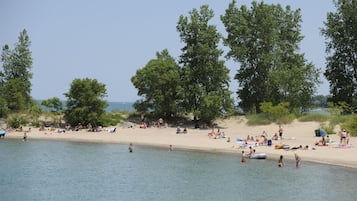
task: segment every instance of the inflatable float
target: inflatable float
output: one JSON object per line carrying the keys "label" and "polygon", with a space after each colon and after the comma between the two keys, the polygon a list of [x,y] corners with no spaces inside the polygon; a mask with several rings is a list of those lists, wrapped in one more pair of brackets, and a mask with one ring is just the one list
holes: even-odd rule
{"label": "inflatable float", "polygon": [[6,131],[4,130],[0,130],[0,138],[3,137],[4,138],[6,134]]}
{"label": "inflatable float", "polygon": [[248,157],[251,159],[266,159],[267,157],[266,153],[255,153],[251,155]]}

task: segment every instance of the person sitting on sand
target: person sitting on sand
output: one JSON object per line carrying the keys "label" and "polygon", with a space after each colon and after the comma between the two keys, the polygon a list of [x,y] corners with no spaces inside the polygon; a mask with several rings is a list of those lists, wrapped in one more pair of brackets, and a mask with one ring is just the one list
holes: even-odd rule
{"label": "person sitting on sand", "polygon": [[164,120],[161,118],[159,118],[158,123],[159,128],[162,128],[164,125]]}
{"label": "person sitting on sand", "polygon": [[145,122],[143,123],[138,127],[141,128],[146,129],[147,128],[147,124]]}
{"label": "person sitting on sand", "polygon": [[226,137],[224,132],[223,131],[220,135],[220,138],[225,138]]}
{"label": "person sitting on sand", "polygon": [[230,141],[230,137],[228,137],[227,140],[228,144]]}
{"label": "person sitting on sand", "polygon": [[180,127],[177,127],[176,132],[176,134],[180,134],[181,132],[181,131]]}
{"label": "person sitting on sand", "polygon": [[208,135],[210,138],[215,136],[215,132],[213,128],[212,129],[212,130]]}
{"label": "person sitting on sand", "polygon": [[272,138],[272,140],[278,140],[279,139],[277,134],[276,132]]}
{"label": "person sitting on sand", "polygon": [[323,135],[322,139],[316,142],[315,143],[316,146],[326,146],[326,141],[324,136]]}
{"label": "person sitting on sand", "polygon": [[219,128],[218,128],[216,133],[215,134],[214,140],[215,139],[219,139],[221,135],[221,132]]}
{"label": "person sitting on sand", "polygon": [[82,129],[82,124],[80,123],[79,122],[75,128],[75,131],[80,131],[78,130]]}
{"label": "person sitting on sand", "polygon": [[183,134],[187,134],[188,133],[187,128],[184,128],[183,133]]}

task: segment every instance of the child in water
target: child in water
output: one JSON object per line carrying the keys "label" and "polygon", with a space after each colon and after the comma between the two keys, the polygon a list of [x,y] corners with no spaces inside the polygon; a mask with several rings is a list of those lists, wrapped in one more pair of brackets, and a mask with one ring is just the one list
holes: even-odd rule
{"label": "child in water", "polygon": [[241,162],[244,163],[246,162],[245,157],[244,151],[242,151],[242,158]]}

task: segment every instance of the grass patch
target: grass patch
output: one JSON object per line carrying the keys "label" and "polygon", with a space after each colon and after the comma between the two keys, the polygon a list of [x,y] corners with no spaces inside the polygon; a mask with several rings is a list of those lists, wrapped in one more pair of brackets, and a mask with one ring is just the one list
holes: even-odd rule
{"label": "grass patch", "polygon": [[298,118],[299,121],[304,122],[314,121],[317,122],[325,122],[331,119],[331,115],[326,114],[310,113],[305,115],[304,115]]}

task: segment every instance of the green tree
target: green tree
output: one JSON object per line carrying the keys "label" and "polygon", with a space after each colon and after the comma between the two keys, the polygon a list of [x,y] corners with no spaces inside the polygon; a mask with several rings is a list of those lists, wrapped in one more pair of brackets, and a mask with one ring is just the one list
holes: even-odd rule
{"label": "green tree", "polygon": [[61,124],[63,111],[63,104],[59,98],[58,97],[54,97],[49,99],[41,101],[41,105],[44,106],[49,109],[53,115],[56,122],[58,119],[58,123]]}
{"label": "green tree", "polygon": [[172,56],[171,57],[166,49],[161,52],[156,53],[157,58],[149,61],[146,66],[136,71],[136,75],[131,78],[132,83],[138,90],[138,95],[143,97],[143,99],[138,101],[134,104],[135,109],[141,112],[145,112],[149,110],[153,111],[157,115],[163,115],[167,117],[172,115],[176,115],[178,110],[177,105],[177,101],[179,100],[177,91],[180,86],[180,68]]}
{"label": "green tree", "polygon": [[85,79],[76,79],[72,81],[71,86],[69,92],[64,94],[67,98],[66,108],[64,112],[66,121],[73,125],[77,125],[79,123],[86,126],[89,122],[93,126],[103,125],[103,119],[105,114],[105,110],[108,104],[103,98],[107,96],[105,85],[100,83],[95,79],[83,78]]}
{"label": "green tree", "polygon": [[50,111],[58,114],[62,112],[63,110],[63,105],[59,98],[58,97],[55,97],[45,100],[42,101],[41,104],[42,105],[48,108]]}
{"label": "green tree", "polygon": [[275,5],[268,5],[263,2],[258,3],[254,0],[250,9],[244,5],[239,8],[236,7],[236,1],[232,1],[221,19],[227,31],[227,36],[224,40],[224,44],[230,48],[226,56],[227,57],[239,63],[239,68],[234,78],[238,81],[239,87],[237,93],[240,100],[239,104],[243,111],[261,113],[260,104],[264,102],[272,102],[275,106],[281,102],[289,102],[290,111],[297,109],[304,109],[310,105],[311,98],[316,89],[316,85],[319,84],[319,70],[314,67],[311,63],[307,63],[303,54],[299,54],[299,47],[298,45],[303,38],[300,33],[301,29],[301,17],[299,9],[294,12],[288,5],[284,10],[279,4]]}
{"label": "green tree", "polygon": [[20,34],[18,41],[15,45],[15,47],[12,51],[8,45],[4,45],[2,49],[3,51],[1,56],[1,60],[3,64],[3,70],[0,75],[1,75],[1,95],[4,97],[5,101],[3,101],[11,111],[21,111],[25,109],[31,105],[32,98],[30,94],[31,92],[31,84],[30,79],[32,78],[32,74],[30,71],[32,67],[32,61],[31,52],[29,48],[31,44],[29,37],[25,28]]}
{"label": "green tree", "polygon": [[324,27],[321,31],[322,35],[324,35],[326,40],[326,51],[327,55],[326,60],[326,69],[324,74],[329,82],[330,88],[330,92],[332,96],[330,100],[335,103],[344,102],[352,106],[356,109],[357,107],[357,32],[357,1],[353,0],[339,0],[334,2],[337,11],[327,13],[327,18],[324,23]]}
{"label": "green tree", "polygon": [[232,108],[233,102],[229,88],[229,70],[225,65],[224,61],[219,59],[223,52],[218,46],[222,36],[217,31],[217,27],[208,23],[214,16],[213,10],[209,9],[208,5],[202,5],[199,10],[195,9],[190,11],[188,17],[181,15],[177,27],[177,31],[179,32],[181,39],[185,44],[182,50],[179,63],[183,65],[181,74],[182,86],[180,93],[183,96],[182,103],[186,111],[193,113],[196,120],[200,119],[208,123],[215,118],[220,116]]}

